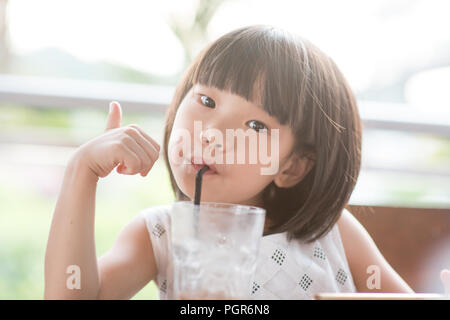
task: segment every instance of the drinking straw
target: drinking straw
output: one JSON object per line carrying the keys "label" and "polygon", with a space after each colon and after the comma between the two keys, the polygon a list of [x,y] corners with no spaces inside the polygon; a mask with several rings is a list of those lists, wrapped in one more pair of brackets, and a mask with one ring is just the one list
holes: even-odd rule
{"label": "drinking straw", "polygon": [[202,177],[204,173],[208,170],[209,170],[209,166],[205,165],[196,173],[195,190],[194,203],[194,207],[195,231],[196,237],[198,234],[198,219],[200,204],[201,191],[202,183]]}
{"label": "drinking straw", "polygon": [[200,203],[201,190],[202,182],[202,177],[203,173],[210,169],[209,166],[205,165],[198,171],[196,175],[195,190],[195,196],[194,203],[195,205],[199,205]]}

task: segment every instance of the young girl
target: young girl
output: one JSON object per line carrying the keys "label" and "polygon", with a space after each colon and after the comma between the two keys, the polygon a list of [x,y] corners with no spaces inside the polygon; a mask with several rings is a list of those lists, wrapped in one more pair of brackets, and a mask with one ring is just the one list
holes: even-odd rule
{"label": "young girl", "polygon": [[[192,200],[194,196],[195,174],[201,164],[210,164],[213,172],[203,176],[202,200],[259,206],[266,209],[266,220],[251,297],[257,299],[308,299],[321,292],[412,292],[411,288],[404,282],[383,257],[366,231],[345,208],[356,183],[360,168],[361,154],[361,124],[354,96],[342,74],[331,59],[306,40],[269,26],[252,26],[239,29],[222,36],[202,51],[185,73],[166,114],[163,153],[177,200]],[[169,204],[145,209],[121,231],[111,249],[97,261],[94,239],[95,192],[99,177],[106,177],[115,167],[120,174],[140,174],[146,176],[159,156],[160,146],[137,125],[121,127],[121,109],[117,103],[111,103],[106,133],[82,145],[74,154],[68,164],[52,222],[45,259],[45,298],[129,299],[151,280],[156,281],[161,299],[172,299],[171,258]],[[177,133],[184,129],[195,140],[219,153],[234,151],[207,134],[212,127],[225,134],[226,129],[265,130],[270,134],[278,129],[278,171],[269,175],[260,174],[263,163],[249,164],[212,163],[211,159],[194,157],[194,153],[183,147],[185,141]],[[81,285],[75,289],[67,287],[67,267],[79,266]],[[370,265],[379,271],[378,286],[368,286]],[[197,136],[193,121],[201,121],[202,130]]]}

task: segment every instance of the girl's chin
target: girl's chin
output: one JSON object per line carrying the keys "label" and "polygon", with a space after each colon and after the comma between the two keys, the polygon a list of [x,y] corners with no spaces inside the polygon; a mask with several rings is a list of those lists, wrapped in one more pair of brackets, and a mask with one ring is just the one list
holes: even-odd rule
{"label": "girl's chin", "polygon": [[[216,202],[217,198],[220,198],[219,192],[222,196],[224,194],[223,189],[221,191],[220,189],[223,185],[223,183],[218,183],[220,176],[219,174],[213,174],[209,175],[202,175],[201,194],[201,201]],[[179,189],[192,200],[194,200],[196,183],[195,182],[195,174],[183,174],[180,180],[176,179],[178,186],[183,186]]]}

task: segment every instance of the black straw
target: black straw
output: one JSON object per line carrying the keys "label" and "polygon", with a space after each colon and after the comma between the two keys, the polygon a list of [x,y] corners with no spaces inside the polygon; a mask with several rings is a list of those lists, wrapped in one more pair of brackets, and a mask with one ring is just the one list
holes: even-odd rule
{"label": "black straw", "polygon": [[209,166],[205,165],[196,173],[195,189],[194,206],[194,216],[195,220],[194,224],[195,236],[198,237],[198,218],[200,206],[201,189],[202,185],[202,179],[203,173],[207,171],[209,168]]}
{"label": "black straw", "polygon": [[195,190],[195,196],[194,203],[195,205],[199,205],[200,203],[201,192],[202,182],[202,177],[203,173],[210,169],[209,166],[205,165],[196,173]]}

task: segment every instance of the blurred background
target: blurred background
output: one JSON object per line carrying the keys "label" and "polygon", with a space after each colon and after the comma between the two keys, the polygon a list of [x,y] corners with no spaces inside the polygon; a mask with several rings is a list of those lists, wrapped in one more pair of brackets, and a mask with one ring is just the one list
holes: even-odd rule
{"label": "blurred background", "polygon": [[[362,170],[351,204],[438,208],[450,208],[450,36],[449,1],[417,1],[355,1],[218,0],[116,1],[0,0],[0,299],[41,299],[43,295],[45,249],[52,216],[67,160],[78,146],[104,131],[109,100],[121,101],[124,115],[123,124],[137,123],[161,144],[165,110],[182,72],[204,45],[232,29],[252,24],[272,24],[299,34],[313,42],[336,61],[356,94],[364,127]],[[96,208],[96,244],[99,257],[109,249],[121,228],[145,207],[173,202],[168,173],[161,158],[146,178],[113,174],[99,181]],[[156,299],[156,287],[150,284],[133,299]]]}

